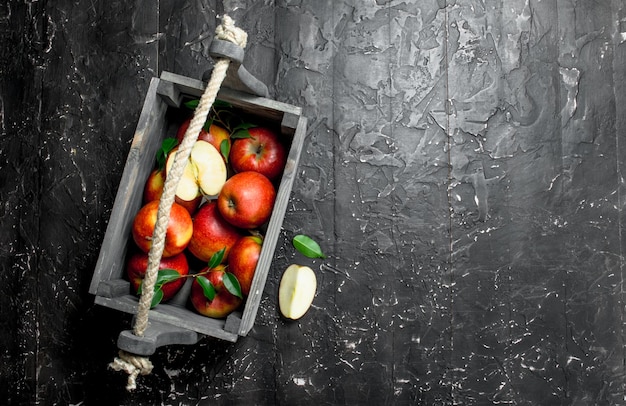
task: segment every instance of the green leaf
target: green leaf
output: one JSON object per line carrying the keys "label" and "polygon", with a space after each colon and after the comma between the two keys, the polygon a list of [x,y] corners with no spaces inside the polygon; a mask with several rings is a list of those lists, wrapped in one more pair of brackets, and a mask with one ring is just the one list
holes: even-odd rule
{"label": "green leaf", "polygon": [[229,140],[225,139],[220,143],[220,151],[226,163],[228,163],[228,159],[230,151],[230,144]]}
{"label": "green leaf", "polygon": [[225,247],[223,248],[212,255],[208,263],[208,269],[212,269],[220,265],[223,260],[225,253],[226,248]]}
{"label": "green leaf", "polygon": [[247,131],[251,128],[256,127],[256,125],[255,124],[247,123],[242,123],[233,128],[231,138],[232,139],[253,138],[251,134]]}
{"label": "green leaf", "polygon": [[199,99],[193,99],[195,100],[191,100],[184,103],[184,106],[188,108],[193,110],[194,109],[198,106],[199,102]]}
{"label": "green leaf", "polygon": [[253,138],[251,134],[249,133],[248,129],[241,129],[237,130],[234,130],[230,137],[232,138],[230,139],[238,139]]}
{"label": "green leaf", "polygon": [[310,258],[326,258],[317,242],[311,238],[305,235],[296,235],[293,239],[293,244],[296,249],[301,253],[306,256]]}
{"label": "green leaf", "polygon": [[216,293],[215,288],[211,282],[204,276],[198,276],[197,279],[198,283],[199,283],[203,290],[204,296],[210,301],[214,300]]}
{"label": "green leaf", "polygon": [[[160,269],[157,273],[157,278],[155,282],[154,288],[155,294],[164,284],[172,281],[182,277],[178,272],[173,269],[166,268]],[[143,278],[138,288],[137,294],[140,295],[142,294],[144,281]]]}
{"label": "green leaf", "polygon": [[154,294],[152,299],[150,308],[154,308],[155,307],[160,303],[163,298],[164,295],[162,290],[159,286],[159,288],[155,288]]}
{"label": "green leaf", "polygon": [[243,299],[240,283],[235,275],[229,272],[225,272],[223,276],[223,281],[224,285],[229,292],[235,296],[239,297],[239,298]]}
{"label": "green leaf", "polygon": [[167,268],[163,268],[165,269],[160,269],[157,274],[157,279],[155,283],[155,287],[159,287],[166,283],[173,281],[180,278],[182,276],[176,270]]}
{"label": "green leaf", "polygon": [[210,130],[210,128],[213,123],[213,118],[208,118],[203,126],[203,130],[206,130],[204,131],[209,132]]}
{"label": "green leaf", "polygon": [[232,108],[232,104],[222,100],[216,99],[213,104],[213,107],[216,108]]}
{"label": "green leaf", "polygon": [[157,165],[158,169],[162,170],[165,166],[166,161],[169,154],[176,146],[178,142],[176,138],[168,137],[170,138],[166,138],[162,141],[161,148],[157,152],[156,157]]}

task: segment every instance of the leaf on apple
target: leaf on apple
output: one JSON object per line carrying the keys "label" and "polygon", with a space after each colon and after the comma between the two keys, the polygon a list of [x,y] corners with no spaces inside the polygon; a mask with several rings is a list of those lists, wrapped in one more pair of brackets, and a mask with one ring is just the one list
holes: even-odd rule
{"label": "leaf on apple", "polygon": [[225,253],[226,248],[224,247],[212,255],[208,263],[208,269],[212,269],[216,267],[222,263]]}
{"label": "leaf on apple", "polygon": [[260,245],[264,244],[263,243],[263,235],[259,233],[252,233],[251,235],[252,239]]}
{"label": "leaf on apple", "polygon": [[231,136],[231,139],[235,139],[254,138],[250,133],[248,130],[252,128],[257,126],[255,124],[247,123],[243,123],[238,125],[233,129]]}
{"label": "leaf on apple", "polygon": [[229,163],[228,162],[228,158],[230,153],[230,144],[229,140],[225,139],[221,141],[220,146],[220,150],[221,154],[224,158],[225,162]]}
{"label": "leaf on apple", "polygon": [[[213,108],[229,108],[233,106],[231,104],[227,102],[222,100],[216,99],[213,104]],[[184,103],[184,106],[192,110],[196,108],[197,107],[199,103],[199,99],[194,99],[188,101]]]}
{"label": "leaf on apple", "polygon": [[213,107],[216,108],[232,108],[232,104],[228,102],[222,100],[216,99],[213,104]]}
{"label": "leaf on apple", "polygon": [[297,250],[301,253],[307,257],[312,258],[326,258],[321,249],[318,243],[308,236],[304,235],[296,235],[293,239],[292,243]]}
{"label": "leaf on apple", "polygon": [[243,299],[241,288],[240,284],[237,278],[234,274],[229,272],[225,272],[223,277],[223,281],[224,285],[229,292],[238,298]]}
{"label": "leaf on apple", "polygon": [[157,279],[154,285],[159,287],[165,284],[166,283],[173,281],[181,277],[180,273],[173,269],[166,268],[159,270],[157,274]]}
{"label": "leaf on apple", "polygon": [[159,170],[164,169],[169,153],[175,148],[178,143],[177,138],[168,137],[170,138],[166,138],[162,141],[161,148],[157,152],[156,156],[157,166]]}
{"label": "leaf on apple", "polygon": [[190,100],[184,103],[184,106],[192,110],[196,108],[197,107],[199,103],[199,99],[192,99],[194,100]]}
{"label": "leaf on apple", "polygon": [[155,307],[160,303],[163,298],[164,294],[161,288],[159,287],[160,288],[155,288],[154,295],[153,295],[150,308],[154,308]]}
{"label": "leaf on apple", "polygon": [[211,282],[204,276],[198,276],[197,279],[198,283],[199,283],[203,290],[204,296],[210,301],[214,300],[216,293],[215,288]]}
{"label": "leaf on apple", "polygon": [[213,123],[213,118],[208,118],[205,122],[203,126],[203,130],[205,130],[207,132],[211,131],[210,130],[210,128]]}
{"label": "leaf on apple", "polygon": [[[162,286],[166,283],[170,282],[182,277],[176,270],[168,268],[162,268],[157,273],[157,278],[155,282],[154,289],[154,294],[151,303],[151,308],[153,308],[159,304],[162,300],[164,295],[162,290]],[[138,288],[137,294],[140,295],[142,294],[142,289],[144,281],[143,279]]]}

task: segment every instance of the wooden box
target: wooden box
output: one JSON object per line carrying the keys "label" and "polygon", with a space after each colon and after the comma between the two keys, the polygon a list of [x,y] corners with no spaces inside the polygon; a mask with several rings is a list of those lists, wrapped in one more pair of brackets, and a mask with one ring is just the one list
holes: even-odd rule
{"label": "wooden box", "polygon": [[[142,205],[142,196],[144,184],[155,163],[155,156],[163,138],[172,135],[172,130],[177,124],[169,121],[188,99],[199,99],[207,85],[201,81],[163,71],[161,76],[151,81],[127,159],[92,279],[89,292],[94,295],[96,304],[131,314],[137,313],[138,297],[131,293],[129,283],[125,275],[125,263],[128,245],[132,242],[131,229],[133,218]],[[306,118],[302,116],[300,108],[283,103],[222,87],[216,99],[230,103],[235,110],[253,119],[272,124],[279,128],[284,141],[288,148],[288,161],[278,185],[276,200],[272,215],[264,231],[265,237],[250,293],[242,310],[231,314],[225,319],[213,319],[200,315],[188,305],[185,296],[163,303],[150,310],[148,319],[187,330],[233,342],[240,336],[245,336],[253,326],[273,257],[295,176],[306,130]]]}

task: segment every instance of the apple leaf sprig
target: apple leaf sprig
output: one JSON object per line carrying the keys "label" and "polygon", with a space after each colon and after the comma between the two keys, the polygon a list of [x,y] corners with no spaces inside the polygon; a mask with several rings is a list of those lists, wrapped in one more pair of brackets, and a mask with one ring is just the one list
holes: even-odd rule
{"label": "apple leaf sprig", "polygon": [[[150,308],[156,307],[162,301],[164,294],[162,288],[166,283],[174,281],[181,278],[196,278],[203,290],[204,296],[211,301],[216,297],[216,289],[205,275],[212,270],[220,265],[223,259],[225,252],[225,248],[222,248],[221,250],[213,254],[209,261],[206,269],[200,273],[194,274],[181,275],[175,269],[164,268],[157,271],[157,278],[154,287],[154,293]],[[240,283],[235,275],[230,272],[225,272],[223,278],[224,287],[232,294],[242,299],[243,297]],[[143,281],[136,292],[140,295],[142,291]]]}
{"label": "apple leaf sprig", "polygon": [[[223,259],[225,252],[225,248],[223,248],[214,254],[210,259],[208,264],[207,271],[194,275],[202,288],[204,295],[208,300],[212,301],[216,295],[216,291],[213,285],[205,275],[207,273],[212,269],[220,265]],[[243,297],[240,284],[236,276],[230,272],[225,272],[223,278],[224,287],[232,294],[243,300]]]}

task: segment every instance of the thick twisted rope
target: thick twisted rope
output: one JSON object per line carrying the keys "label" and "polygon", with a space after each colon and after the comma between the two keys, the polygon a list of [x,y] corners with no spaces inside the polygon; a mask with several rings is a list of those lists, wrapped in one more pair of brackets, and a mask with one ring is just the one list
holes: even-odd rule
{"label": "thick twisted rope", "polygon": [[[189,158],[193,146],[199,133],[203,127],[225,77],[230,63],[229,59],[221,58],[215,64],[209,81],[200,99],[188,128],[177,150],[172,167],[167,176],[159,205],[155,227],[152,237],[152,245],[148,255],[148,263],[142,286],[142,291],[132,333],[142,338],[148,326],[149,311],[154,294],[154,288],[158,274],[158,270],[165,244],[165,239],[171,208],[175,198],[176,189]],[[110,367],[116,370],[125,370],[129,375],[127,389],[132,391],[136,386],[136,379],[139,374],[146,375],[152,371],[152,364],[147,358],[120,351],[120,356],[111,363]],[[222,24],[216,28],[216,38],[232,42],[244,49],[247,41],[247,34],[235,26],[233,20],[225,14],[222,19]]]}

